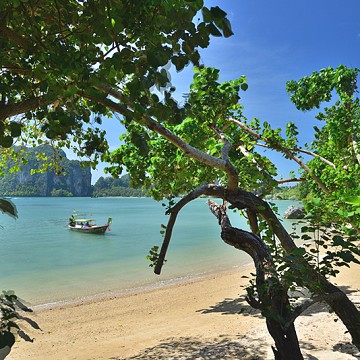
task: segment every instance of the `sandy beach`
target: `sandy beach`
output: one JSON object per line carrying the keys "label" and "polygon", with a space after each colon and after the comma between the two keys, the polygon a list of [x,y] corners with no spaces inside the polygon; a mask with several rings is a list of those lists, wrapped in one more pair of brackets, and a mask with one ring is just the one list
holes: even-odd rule
{"label": "sandy beach", "polygon": [[[21,340],[17,341],[7,359],[17,360],[32,359],[75,359],[79,360],[102,359],[235,359],[256,360],[273,358],[271,350],[272,339],[267,332],[264,319],[247,305],[243,297],[244,291],[241,286],[246,284],[247,280],[241,277],[252,271],[251,266],[211,275],[182,283],[151,290],[137,292],[129,294],[36,310],[32,317],[41,326],[41,332],[29,329],[28,333],[34,338],[34,343],[28,343]],[[352,345],[343,325],[334,315],[328,313],[324,305],[320,304],[309,309],[307,313],[296,320],[296,326],[304,357],[311,360],[320,359],[355,359],[358,354]],[[356,303],[360,302],[358,266],[351,269],[345,269],[336,280]],[[242,307],[244,312],[240,314]]]}

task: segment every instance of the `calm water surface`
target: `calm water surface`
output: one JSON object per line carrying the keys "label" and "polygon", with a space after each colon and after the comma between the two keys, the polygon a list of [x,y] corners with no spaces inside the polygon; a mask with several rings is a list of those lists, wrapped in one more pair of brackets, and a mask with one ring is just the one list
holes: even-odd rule
{"label": "calm water surface", "polygon": [[[0,244],[0,289],[14,289],[17,295],[33,305],[64,301],[89,296],[151,285],[160,285],[164,282],[172,281],[213,271],[223,270],[248,263],[252,260],[245,254],[234,249],[223,243],[220,238],[220,229],[215,218],[207,208],[206,199],[197,199],[187,206],[179,215],[168,252],[167,261],[160,276],[154,275],[145,256],[153,245],[161,245],[160,223],[166,224],[168,217],[164,215],[164,207],[150,198],[15,198],[11,200],[17,205],[19,218],[15,220],[5,215],[1,215]],[[108,233],[104,236],[75,233],[65,227],[74,209],[88,215],[92,214],[99,224],[105,223],[109,215],[114,220]],[[231,213],[233,225],[246,228],[245,220],[238,215]],[[292,202],[286,201],[277,201],[281,215]],[[290,222],[285,222],[285,226],[291,226]]]}

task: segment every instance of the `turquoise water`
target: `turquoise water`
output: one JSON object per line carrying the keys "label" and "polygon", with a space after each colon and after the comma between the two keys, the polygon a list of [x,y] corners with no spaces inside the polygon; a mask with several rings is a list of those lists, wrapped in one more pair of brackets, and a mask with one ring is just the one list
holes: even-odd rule
{"label": "turquoise water", "polygon": [[[187,206],[179,215],[168,252],[167,261],[160,276],[154,275],[145,256],[153,245],[161,245],[160,223],[166,224],[168,217],[164,215],[164,207],[150,198],[16,198],[12,200],[17,207],[19,218],[15,220],[5,215],[1,215],[0,244],[0,289],[14,289],[17,295],[34,305],[63,301],[99,294],[103,294],[165,282],[205,273],[243,265],[252,261],[247,255],[224,244],[220,238],[220,229],[215,218],[207,208],[206,199],[197,199]],[[109,215],[113,220],[110,230],[103,236],[75,233],[66,228],[67,221],[74,209],[88,214],[92,213],[98,224],[105,223]],[[245,220],[237,214],[230,214],[234,226],[246,227]],[[278,201],[280,215],[293,202]],[[285,224],[290,227],[290,222]]]}

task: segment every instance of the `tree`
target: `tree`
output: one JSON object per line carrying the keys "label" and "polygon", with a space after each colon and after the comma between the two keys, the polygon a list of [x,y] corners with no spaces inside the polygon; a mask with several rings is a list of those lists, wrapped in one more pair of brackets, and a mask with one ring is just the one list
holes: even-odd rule
{"label": "tree", "polygon": [[[307,164],[311,172],[315,174],[324,185],[325,191],[319,188],[315,182],[304,173],[303,175],[308,178],[308,185],[310,189],[312,198],[321,200],[321,206],[316,207],[317,217],[323,221],[332,222],[336,218],[341,225],[349,223],[356,229],[360,229],[359,213],[360,215],[359,205],[356,199],[360,194],[360,188],[358,180],[360,176],[360,150],[359,146],[360,128],[360,113],[359,98],[354,98],[357,91],[357,76],[360,69],[350,69],[342,65],[336,69],[328,68],[313,73],[297,82],[293,81],[288,82],[287,89],[291,95],[291,99],[299,110],[304,111],[319,107],[322,102],[330,101],[333,93],[336,98],[335,104],[326,108],[315,117],[325,125],[315,128],[315,139],[311,145],[311,149],[318,155]],[[314,207],[315,203],[308,202],[308,208]]]}
{"label": "tree", "polygon": [[[158,0],[122,1],[102,0],[98,2],[68,0],[59,2],[42,0],[18,1],[2,0],[0,4],[1,15],[0,32],[0,42],[3,50],[1,60],[0,110],[1,128],[0,145],[4,148],[10,148],[14,140],[35,144],[46,142],[72,148],[81,156],[92,156],[95,164],[101,153],[107,150],[106,134],[95,125],[101,122],[101,116],[114,112],[125,115],[129,121],[147,109],[160,120],[180,121],[181,114],[171,96],[173,89],[168,86],[171,77],[166,67],[171,64],[179,71],[190,63],[198,66],[200,57],[198,47],[207,47],[211,36],[230,36],[232,32],[226,13],[218,7],[205,8],[202,0],[190,1],[162,1]],[[165,101],[160,101],[159,97],[149,90],[154,87],[164,89]],[[70,133],[74,143],[68,142]],[[197,14],[199,19],[192,22]]]}
{"label": "tree", "polygon": [[[327,198],[334,195],[323,175],[317,172],[317,167],[310,167],[300,156],[305,153],[312,156],[328,166],[332,166],[331,161],[322,156],[322,150],[313,145],[320,155],[311,150],[299,148],[295,123],[288,123],[284,138],[280,129],[272,129],[270,124],[255,119],[248,124],[242,115],[238,94],[240,89],[246,90],[247,86],[244,77],[230,82],[218,83],[218,69],[200,68],[195,74],[188,100],[189,106],[188,117],[180,124],[167,124],[166,131],[150,131],[135,123],[123,138],[125,144],[112,154],[116,162],[125,165],[131,176],[147,187],[152,184],[151,193],[156,198],[168,197],[170,202],[167,214],[171,216],[165,230],[164,243],[158,255],[152,248],[150,258],[154,263],[156,274],[160,272],[178,213],[188,202],[202,195],[217,197],[231,204],[230,208],[245,210],[252,233],[233,228],[226,215],[225,207],[210,203],[210,207],[218,219],[222,229],[221,236],[225,242],[250,254],[254,261],[257,272],[255,281],[248,289],[248,302],[254,307],[260,309],[267,320],[268,328],[276,343],[275,356],[280,359],[302,358],[294,327],[294,321],[308,306],[320,301],[326,301],[347,327],[355,344],[359,347],[359,312],[343,292],[328,280],[329,275],[336,275],[338,270],[333,267],[332,261],[339,266],[360,261],[352,254],[359,255],[357,245],[359,237],[355,228],[350,226],[346,239],[337,234],[326,241],[334,248],[341,245],[341,249],[327,255],[324,261],[318,261],[318,249],[295,246],[294,238],[284,228],[269,205],[262,199],[277,183],[275,166],[257,150],[260,145],[282,152],[284,156],[297,162],[303,171],[301,180],[306,180]],[[297,287],[310,289],[311,297],[298,306],[294,306],[289,295]],[[148,146],[147,152],[141,153],[132,139],[134,133],[146,139]],[[358,190],[350,178],[346,187],[354,195]],[[337,227],[345,225],[344,218],[335,217],[331,220]],[[171,200],[173,195],[189,193],[176,204]],[[323,239],[316,239],[316,246],[326,243]],[[273,234],[280,240],[281,248],[276,245]],[[356,163],[356,153],[352,152],[352,158]],[[336,152],[336,144],[331,151]],[[115,165],[113,172],[119,170]],[[333,72],[341,71],[341,67]]]}
{"label": "tree", "polygon": [[[5,54],[2,58],[0,118],[4,134],[0,139],[0,146],[9,149],[14,139],[30,142],[47,141],[57,146],[77,147],[78,155],[93,156],[94,165],[99,157],[114,164],[111,171],[114,176],[120,174],[125,165],[135,185],[149,189],[155,199],[169,198],[169,222],[165,227],[164,242],[159,254],[153,250],[151,254],[156,274],[160,272],[178,213],[190,201],[202,195],[223,199],[223,205],[208,204],[221,225],[221,236],[225,242],[252,255],[256,269],[256,278],[248,288],[247,299],[252,306],[260,309],[267,320],[267,326],[275,342],[274,354],[277,359],[302,359],[293,322],[305,308],[318,301],[326,301],[346,325],[356,345],[360,347],[359,315],[356,308],[342,291],[330,282],[304,248],[297,247],[292,236],[285,230],[272,209],[262,198],[277,184],[275,165],[257,149],[261,145],[282,152],[284,156],[297,162],[321,191],[330,194],[326,182],[298,154],[306,153],[318,157],[313,151],[298,148],[296,126],[289,122],[285,138],[280,131],[256,119],[249,123],[244,119],[238,93],[247,89],[246,77],[219,84],[219,70],[199,66],[199,47],[208,47],[210,36],[231,36],[231,28],[225,13],[218,7],[206,8],[201,1],[164,1],[150,0],[117,2],[102,0],[97,3],[71,0],[50,2],[38,0],[19,1],[1,1],[0,41]],[[104,133],[90,127],[92,114],[95,122],[101,122],[101,115],[119,114],[126,129],[123,146],[109,155]],[[171,63],[178,71],[190,63],[198,65],[186,104],[181,108],[173,98],[168,67]],[[252,232],[233,228],[225,215],[227,203],[230,208],[245,212]],[[298,306],[292,305],[290,291],[297,286],[309,288],[312,297]],[[174,203],[173,195],[186,194],[178,203]],[[276,245],[275,235],[282,246]]]}

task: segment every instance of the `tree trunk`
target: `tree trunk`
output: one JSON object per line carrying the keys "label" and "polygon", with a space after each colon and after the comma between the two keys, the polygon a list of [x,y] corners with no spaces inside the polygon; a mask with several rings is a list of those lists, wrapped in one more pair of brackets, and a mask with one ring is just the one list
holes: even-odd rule
{"label": "tree trunk", "polygon": [[301,353],[297,336],[294,324],[291,324],[286,331],[282,327],[278,322],[268,318],[267,317],[266,322],[268,330],[275,342],[276,348],[272,347],[273,352],[276,360],[303,360],[303,357]]}
{"label": "tree trunk", "polygon": [[[357,308],[341,289],[331,283],[315,269],[309,266],[307,263],[303,262],[301,266],[305,266],[308,273],[308,276],[302,278],[306,287],[311,290],[314,294],[321,295],[338,293],[339,296],[335,299],[331,297],[325,299],[328,304],[341,320],[349,332],[352,338],[352,342],[360,351],[360,314]],[[245,209],[250,209],[260,214],[270,226],[279,240],[285,252],[289,253],[296,249],[297,247],[293,240],[282,224],[266,202],[254,195],[239,188],[236,192],[229,193],[224,192],[224,198],[232,204],[232,208]]]}
{"label": "tree trunk", "polygon": [[[224,187],[217,185],[205,184],[194,190],[184,197],[173,207],[168,212],[170,219],[167,228],[163,244],[154,270],[156,274],[160,274],[170,240],[173,226],[177,215],[181,208],[191,201],[197,198],[201,195],[205,195],[223,199],[231,204],[230,208],[246,209],[250,210],[251,220],[254,220],[254,214],[260,215],[269,225],[279,240],[285,252],[290,253],[298,248],[289,234],[266,202],[251,193],[239,188],[235,191],[230,191]],[[353,344],[360,350],[360,313],[350,299],[337,287],[331,283],[315,269],[311,268],[304,260],[301,265],[307,267],[307,276],[299,275],[306,287],[315,294],[322,296],[327,294],[332,295],[337,294],[337,296],[324,297],[324,299],[342,321],[351,335]],[[256,228],[252,226],[255,232],[257,232]],[[215,214],[221,223],[220,218]],[[240,249],[240,247],[230,244]]]}
{"label": "tree trunk", "polygon": [[328,281],[324,279],[322,286],[327,294],[332,294],[337,293],[338,296],[334,297],[335,298],[329,297],[327,302],[330,307],[336,314],[341,320],[349,332],[352,338],[352,342],[360,351],[360,314],[353,302],[349,299],[343,291]]}
{"label": "tree trunk", "polygon": [[267,328],[275,343],[275,348],[272,347],[276,360],[303,360],[295,328],[294,323],[286,327],[284,325],[289,316],[291,310],[287,294],[287,290],[283,287],[277,277],[271,255],[264,241],[258,236],[249,232],[232,227],[226,213],[225,206],[220,206],[209,199],[209,208],[218,219],[222,229],[221,236],[224,242],[232,246],[249,254],[253,259],[256,270],[256,287],[258,300],[248,293],[247,300],[251,306],[260,310],[266,319]]}

